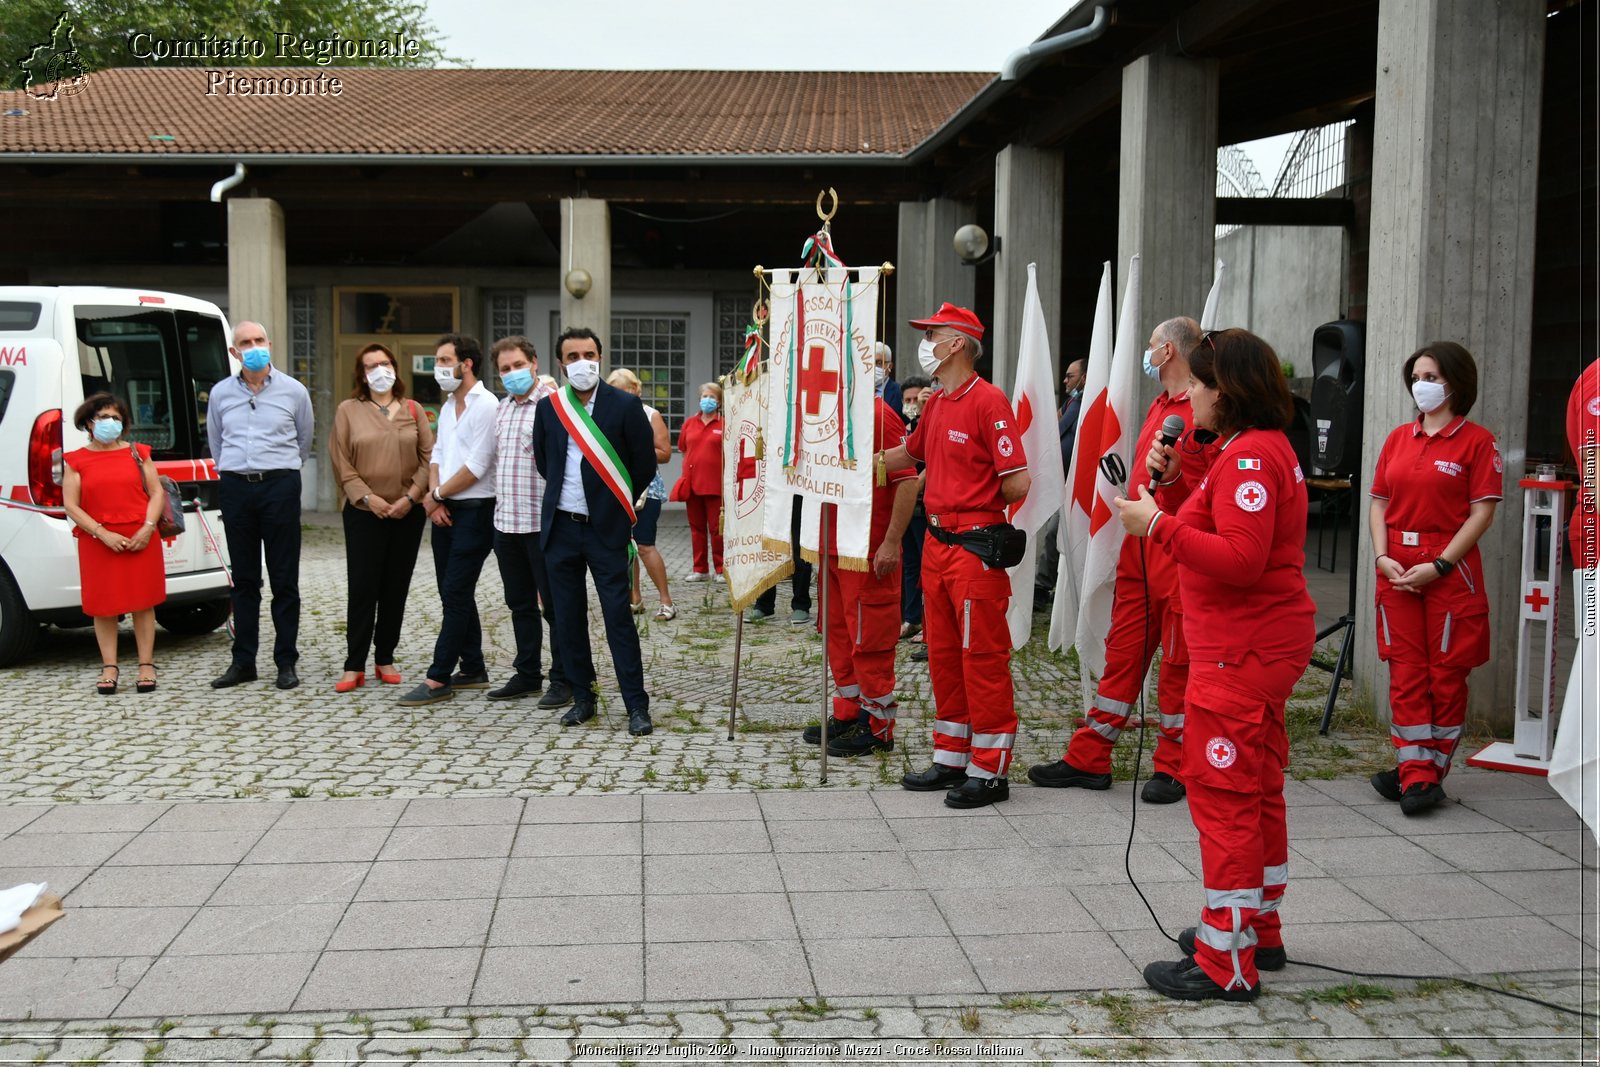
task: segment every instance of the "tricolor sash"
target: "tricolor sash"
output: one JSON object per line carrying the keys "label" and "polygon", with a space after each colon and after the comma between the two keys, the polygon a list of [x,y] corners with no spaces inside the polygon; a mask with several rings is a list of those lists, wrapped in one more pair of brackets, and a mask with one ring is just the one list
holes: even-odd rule
{"label": "tricolor sash", "polygon": [[592,469],[596,472],[627,515],[631,524],[636,522],[631,478],[625,466],[609,441],[600,430],[583,404],[578,402],[575,390],[568,384],[552,394],[553,407],[558,417]]}

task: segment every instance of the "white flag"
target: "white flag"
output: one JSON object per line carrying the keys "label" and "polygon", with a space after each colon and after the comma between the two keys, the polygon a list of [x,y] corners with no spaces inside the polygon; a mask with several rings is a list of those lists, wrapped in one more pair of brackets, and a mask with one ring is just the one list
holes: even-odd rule
{"label": "white flag", "polygon": [[1027,534],[1028,549],[1019,564],[1009,570],[1012,592],[1007,615],[1013,649],[1021,649],[1028,641],[1031,628],[1037,560],[1037,534],[1061,508],[1065,497],[1065,478],[1061,463],[1054,399],[1054,374],[1045,318],[1037,287],[1035,264],[1030,264],[1018,351],[1017,371],[1012,400],[1019,435],[1028,463],[1031,486],[1026,498],[1008,508],[1009,521]]}
{"label": "white flag", "polygon": [[1213,285],[1206,300],[1200,321],[1201,328],[1208,331],[1218,328],[1219,306],[1223,281],[1226,270],[1226,264],[1220,259],[1216,261]]}

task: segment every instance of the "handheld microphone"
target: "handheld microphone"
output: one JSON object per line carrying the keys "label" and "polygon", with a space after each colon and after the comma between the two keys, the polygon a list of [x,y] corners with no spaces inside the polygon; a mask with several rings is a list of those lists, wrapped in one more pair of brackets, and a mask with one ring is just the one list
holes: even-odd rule
{"label": "handheld microphone", "polygon": [[[1185,424],[1181,415],[1172,414],[1167,416],[1163,422],[1159,436],[1160,443],[1168,447],[1173,446],[1185,431]],[[1161,472],[1150,469],[1151,478],[1148,488],[1152,496],[1155,494],[1161,477]]]}

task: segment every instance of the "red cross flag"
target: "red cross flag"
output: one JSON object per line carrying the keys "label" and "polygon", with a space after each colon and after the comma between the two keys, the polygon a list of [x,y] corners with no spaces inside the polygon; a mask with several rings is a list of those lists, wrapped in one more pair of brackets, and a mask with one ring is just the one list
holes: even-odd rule
{"label": "red cross flag", "polygon": [[1555,592],[1552,581],[1532,581],[1526,585],[1522,602],[1521,617],[1525,619],[1549,622],[1553,617],[1553,608],[1555,600]]}
{"label": "red cross flag", "polygon": [[1028,641],[1031,628],[1037,558],[1036,538],[1039,530],[1061,509],[1065,498],[1065,475],[1062,469],[1057,424],[1054,417],[1055,378],[1046,323],[1037,285],[1035,264],[1030,263],[1018,351],[1016,380],[1011,399],[1024,452],[1028,459],[1031,487],[1026,497],[1008,509],[1010,522],[1027,534],[1029,550],[1018,565],[1010,569],[1012,593],[1007,614],[1013,649],[1021,649]]}

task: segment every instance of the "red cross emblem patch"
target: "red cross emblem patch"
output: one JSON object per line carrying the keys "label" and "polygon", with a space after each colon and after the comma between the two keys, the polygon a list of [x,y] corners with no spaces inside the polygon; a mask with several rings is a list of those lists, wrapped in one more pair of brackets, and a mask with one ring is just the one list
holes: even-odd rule
{"label": "red cross emblem patch", "polygon": [[1233,742],[1226,738],[1218,736],[1208,740],[1206,747],[1206,755],[1208,762],[1218,769],[1225,769],[1233,764],[1237,757],[1237,749]]}
{"label": "red cross emblem patch", "polygon": [[1258,512],[1266,506],[1268,497],[1266,489],[1260,482],[1252,480],[1243,483],[1236,489],[1235,496],[1236,504],[1243,510],[1250,512]]}

